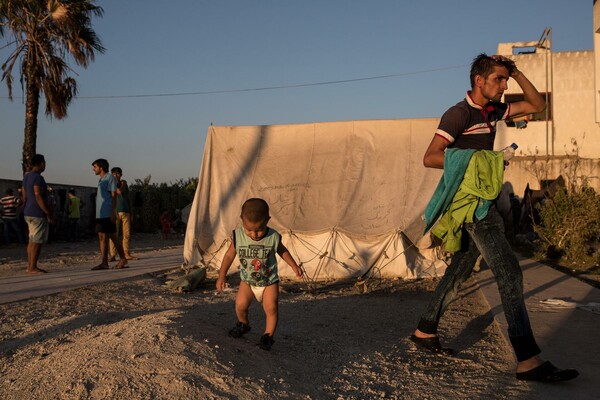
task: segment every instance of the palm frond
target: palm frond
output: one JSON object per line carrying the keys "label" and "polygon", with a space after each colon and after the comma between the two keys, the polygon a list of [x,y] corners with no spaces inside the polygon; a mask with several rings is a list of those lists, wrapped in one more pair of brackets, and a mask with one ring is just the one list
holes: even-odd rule
{"label": "palm frond", "polygon": [[76,74],[66,61],[70,60],[85,68],[94,60],[96,52],[103,53],[105,49],[92,27],[92,17],[103,17],[103,9],[95,4],[97,0],[0,0],[0,39],[10,32],[10,40],[2,48],[16,46],[2,66],[2,77],[8,88],[9,96],[12,100],[13,72],[15,65],[19,62],[19,76],[22,89],[24,88],[26,107],[25,141],[23,147],[24,168],[35,150],[39,98],[42,92],[46,100],[46,115],[60,119],[66,117],[68,106],[77,94],[77,83],[71,75]]}

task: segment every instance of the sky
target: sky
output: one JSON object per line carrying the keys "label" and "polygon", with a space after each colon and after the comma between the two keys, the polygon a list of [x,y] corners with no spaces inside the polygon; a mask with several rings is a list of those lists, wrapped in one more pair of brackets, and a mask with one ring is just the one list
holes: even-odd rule
{"label": "sky", "polygon": [[[206,0],[138,1],[104,0],[96,3],[104,8],[104,17],[93,19],[93,26],[106,50],[85,70],[70,62],[77,75],[78,97],[71,103],[66,120],[49,119],[44,115],[45,102],[39,107],[37,151],[47,157],[46,180],[51,183],[96,186],[97,180],[90,165],[96,158],[107,158],[111,166],[120,166],[129,182],[151,176],[151,183],[171,182],[198,176],[209,125],[266,125],[331,121],[441,117],[446,108],[461,100],[469,86],[469,63],[479,53],[495,54],[498,42],[538,41],[546,27],[552,28],[553,52],[593,49],[593,0],[540,0],[489,2],[474,1],[326,0]],[[17,75],[13,102],[8,101],[5,81],[0,83],[0,178],[20,179],[25,110]],[[0,64],[7,60],[10,48],[0,49]],[[0,48],[7,40],[0,38]]]}

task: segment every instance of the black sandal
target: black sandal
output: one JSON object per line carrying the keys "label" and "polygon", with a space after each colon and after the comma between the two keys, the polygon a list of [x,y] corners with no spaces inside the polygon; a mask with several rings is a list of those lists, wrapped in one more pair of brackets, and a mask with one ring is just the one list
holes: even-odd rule
{"label": "black sandal", "polygon": [[269,351],[274,343],[273,337],[267,333],[265,333],[260,339],[258,346],[262,349],[268,351]]}
{"label": "black sandal", "polygon": [[559,369],[548,361],[546,361],[537,367],[525,372],[516,373],[516,378],[520,380],[546,382],[559,382],[574,379],[579,375],[578,371],[574,369]]}
{"label": "black sandal", "polygon": [[445,348],[441,346],[438,336],[427,338],[420,338],[414,335],[410,335],[410,340],[414,342],[417,346],[427,350],[435,354],[454,355],[454,350],[449,348]]}
{"label": "black sandal", "polygon": [[229,335],[234,338],[239,338],[250,331],[251,327],[248,325],[241,322],[237,322],[235,326],[229,331]]}

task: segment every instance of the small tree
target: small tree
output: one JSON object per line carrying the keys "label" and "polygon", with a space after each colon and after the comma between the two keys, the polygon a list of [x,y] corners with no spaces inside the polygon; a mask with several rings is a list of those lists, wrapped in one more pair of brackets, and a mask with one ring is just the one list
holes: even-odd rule
{"label": "small tree", "polygon": [[9,98],[12,99],[13,68],[18,63],[21,87],[25,96],[25,121],[22,166],[24,174],[29,168],[30,161],[36,152],[38,113],[41,93],[45,95],[46,105],[45,115],[61,119],[67,116],[67,108],[77,93],[76,80],[69,75],[72,71],[66,61],[68,55],[77,64],[85,68],[94,60],[95,52],[104,52],[104,48],[92,28],[91,19],[93,15],[100,17],[103,13],[102,8],[95,5],[93,0],[0,0],[0,37],[9,37],[6,47],[15,47],[2,67],[2,79],[6,82]]}
{"label": "small tree", "polygon": [[541,249],[546,256],[553,253],[571,264],[579,263],[586,265],[598,261],[598,255],[591,251],[591,244],[597,240],[600,229],[600,198],[593,189],[585,187],[574,189],[560,188],[553,197],[538,205],[540,213],[541,223],[534,227],[535,232],[541,237]]}
{"label": "small tree", "polygon": [[174,183],[169,184],[165,183],[156,184],[151,182],[151,177],[150,175],[142,179],[136,179],[130,188],[134,206],[135,220],[137,221],[134,227],[138,231],[151,233],[156,231],[160,227],[159,220],[161,210],[166,209],[174,216],[179,211],[193,200],[198,180],[197,178],[181,179]]}
{"label": "small tree", "polygon": [[[600,229],[600,197],[589,185],[591,177],[584,175],[581,170],[581,159],[579,155],[579,146],[576,140],[572,139],[571,143],[573,147],[561,161],[560,167],[561,175],[566,177],[567,187],[559,188],[553,196],[548,196],[540,203],[536,205],[541,223],[534,225],[534,230],[540,237],[538,257],[546,258],[551,255],[555,258],[559,257],[574,266],[576,264],[587,265],[597,263],[600,259],[599,254],[594,252],[592,244],[598,240]],[[538,171],[548,171],[548,168],[537,168]]]}

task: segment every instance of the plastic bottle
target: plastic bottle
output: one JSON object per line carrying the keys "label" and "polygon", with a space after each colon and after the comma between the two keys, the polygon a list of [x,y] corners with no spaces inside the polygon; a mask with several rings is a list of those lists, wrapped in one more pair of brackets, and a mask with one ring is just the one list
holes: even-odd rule
{"label": "plastic bottle", "polygon": [[515,155],[516,150],[518,147],[518,145],[516,143],[512,143],[512,144],[503,149],[502,152],[504,153],[503,157],[504,161],[508,161],[514,157]]}

